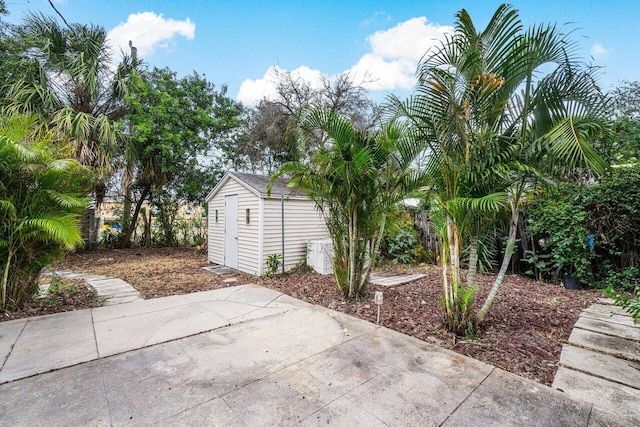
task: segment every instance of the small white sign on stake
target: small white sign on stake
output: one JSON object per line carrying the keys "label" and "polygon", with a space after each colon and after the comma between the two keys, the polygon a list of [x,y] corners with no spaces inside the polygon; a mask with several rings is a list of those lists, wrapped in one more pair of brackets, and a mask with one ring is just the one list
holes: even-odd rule
{"label": "small white sign on stake", "polygon": [[374,295],[374,299],[375,305],[376,303],[378,307],[377,314],[377,320],[376,324],[379,325],[380,323],[380,309],[383,302],[383,292],[379,291],[376,291]]}

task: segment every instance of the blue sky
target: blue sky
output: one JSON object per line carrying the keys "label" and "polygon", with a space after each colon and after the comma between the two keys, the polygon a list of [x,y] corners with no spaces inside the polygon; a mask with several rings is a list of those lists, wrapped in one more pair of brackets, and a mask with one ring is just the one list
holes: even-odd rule
{"label": "blue sky", "polygon": [[[329,77],[348,70],[359,81],[366,73],[373,98],[382,99],[386,93],[408,94],[413,83],[413,73],[421,55],[450,29],[457,11],[466,7],[478,28],[483,28],[501,1],[379,1],[224,1],[220,0],[180,1],[130,1],[55,0],[56,6],[68,21],[101,25],[110,32],[112,43],[124,47],[130,38],[148,64],[160,67],[167,66],[183,76],[196,69],[217,85],[228,84],[230,96],[249,104],[272,92],[270,68],[275,66],[312,80],[323,74]],[[640,0],[529,1],[514,2],[525,25],[547,22],[568,23],[567,29],[574,29],[573,38],[579,42],[581,56],[594,65],[602,67],[600,81],[606,90],[625,80],[640,80]],[[19,23],[28,10],[54,14],[46,0],[7,0],[10,22]]]}

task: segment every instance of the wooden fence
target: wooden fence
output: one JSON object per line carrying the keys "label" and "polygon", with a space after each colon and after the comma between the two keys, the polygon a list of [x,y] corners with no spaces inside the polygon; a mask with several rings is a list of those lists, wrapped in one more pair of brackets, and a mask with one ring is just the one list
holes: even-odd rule
{"label": "wooden fence", "polygon": [[411,212],[411,215],[420,232],[420,235],[423,247],[428,251],[434,261],[437,259],[439,253],[438,250],[438,240],[433,223],[431,222],[426,212]]}

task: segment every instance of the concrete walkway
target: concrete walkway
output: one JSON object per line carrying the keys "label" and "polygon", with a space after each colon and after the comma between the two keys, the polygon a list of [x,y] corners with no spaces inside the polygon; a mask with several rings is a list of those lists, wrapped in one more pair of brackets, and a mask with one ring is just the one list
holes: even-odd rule
{"label": "concrete walkway", "polygon": [[493,425],[570,426],[630,425],[628,418],[615,419],[588,402],[573,399],[563,393],[467,357],[323,307],[309,305],[275,291],[251,285],[246,285],[199,293],[155,299],[0,323],[0,425],[22,426],[43,425],[197,425],[248,426],[266,425],[429,426],[489,426]]}
{"label": "concrete walkway", "polygon": [[133,302],[143,299],[138,291],[128,283],[120,279],[106,276],[80,273],[64,270],[55,270],[57,271],[44,273],[52,277],[54,275],[65,278],[84,280],[92,287],[96,290],[98,296],[104,298],[104,306]]}
{"label": "concrete walkway", "polygon": [[613,305],[613,299],[600,299],[599,303],[593,305],[583,311],[575,325],[567,345],[563,346],[559,368],[553,383],[553,388],[564,391],[567,395],[593,404],[595,408],[613,415],[620,415],[632,425],[640,425],[640,325],[634,324],[630,315],[620,308]]}

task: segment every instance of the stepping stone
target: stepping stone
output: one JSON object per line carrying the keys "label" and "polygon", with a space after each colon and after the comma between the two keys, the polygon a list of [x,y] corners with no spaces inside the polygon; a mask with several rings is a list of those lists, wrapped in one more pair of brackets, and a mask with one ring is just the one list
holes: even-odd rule
{"label": "stepping stone", "polygon": [[99,275],[94,275],[82,273],[76,273],[69,271],[57,271],[53,273],[61,277],[82,279],[95,290],[98,296],[104,298],[104,305],[112,305],[132,302],[137,301],[142,299],[138,291],[129,284],[123,280],[116,278]]}
{"label": "stepping stone", "polygon": [[403,274],[384,272],[379,273],[375,273],[370,276],[370,283],[386,287],[393,287],[402,285],[421,278],[427,276],[424,274]]}
{"label": "stepping stone", "polygon": [[595,312],[607,315],[618,315],[627,317],[631,317],[631,314],[624,310],[623,308],[612,305],[600,304],[595,304],[582,311],[584,312]]}
{"label": "stepping stone", "polygon": [[110,290],[104,291],[106,290],[97,289],[97,295],[101,297],[118,296],[130,296],[128,295],[136,296],[140,296],[138,292],[134,290],[132,290],[128,288],[122,288],[124,289],[116,290]]}
{"label": "stepping stone", "polygon": [[560,361],[561,366],[584,372],[598,377],[629,386],[633,388],[640,389],[640,362],[635,362],[617,358],[613,356],[590,350],[580,348],[569,345],[563,345]]}
{"label": "stepping stone", "polygon": [[636,425],[640,425],[640,393],[637,389],[592,376],[566,368],[560,367],[557,372],[552,387],[564,391],[567,396],[589,402],[593,403],[594,408],[625,420],[628,426]]}
{"label": "stepping stone", "polygon": [[235,278],[226,278],[228,279],[223,279],[223,282],[226,283],[230,283],[237,282],[237,279]]}
{"label": "stepping stone", "polygon": [[640,361],[640,343],[635,341],[603,334],[574,327],[568,341],[573,345],[595,350],[616,356],[621,356],[626,359],[636,361]]}
{"label": "stepping stone", "polygon": [[219,275],[235,274],[237,271],[233,269],[228,267],[218,266],[214,266],[210,267],[202,267],[202,269],[213,273]]}
{"label": "stepping stone", "polygon": [[600,319],[598,320],[581,316],[575,324],[573,328],[579,328],[604,334],[632,340],[640,341],[640,327],[622,325],[611,322],[607,319]]}
{"label": "stepping stone", "polygon": [[587,309],[581,313],[580,317],[583,317],[597,321],[605,322],[633,328],[640,327],[640,324],[635,324],[632,317],[624,315],[616,314],[608,314]]}

